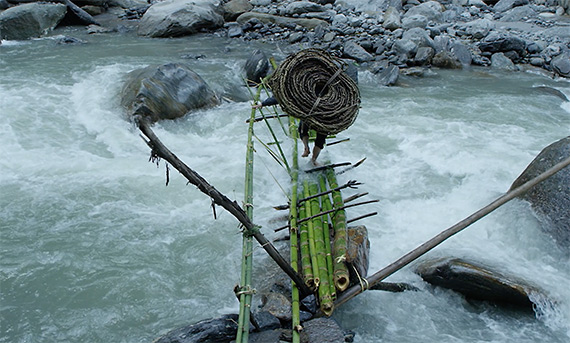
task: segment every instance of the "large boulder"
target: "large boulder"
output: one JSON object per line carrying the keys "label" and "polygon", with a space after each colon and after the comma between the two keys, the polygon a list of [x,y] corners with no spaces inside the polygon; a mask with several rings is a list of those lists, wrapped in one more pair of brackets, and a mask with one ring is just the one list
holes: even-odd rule
{"label": "large boulder", "polygon": [[138,34],[142,36],[159,37],[174,37],[188,35],[196,33],[202,30],[213,30],[222,27],[224,23],[223,10],[219,0],[168,0],[161,2],[157,2],[148,9],[143,16],[139,24],[138,30]]}
{"label": "large boulder", "polygon": [[234,339],[238,328],[238,314],[229,314],[218,318],[204,320],[194,324],[175,329],[154,340],[153,343],[188,343],[211,342],[229,342]]}
{"label": "large boulder", "polygon": [[271,70],[271,66],[268,58],[264,52],[258,49],[254,51],[246,61],[244,68],[246,74],[246,78],[248,82],[251,86],[261,83],[261,80],[268,75]]}
{"label": "large boulder", "polygon": [[321,25],[326,28],[329,24],[325,21],[320,19],[310,18],[295,18],[275,15],[263,13],[255,12],[247,12],[239,16],[236,20],[241,26],[251,20],[257,20],[265,24],[274,24],[278,26],[285,27],[295,28],[297,25],[308,29],[314,29],[318,26]]}
{"label": "large boulder", "polygon": [[203,79],[188,67],[182,64],[171,63],[159,66],[151,66],[129,73],[121,94],[121,103],[127,110],[130,116],[143,116],[154,122],[163,119],[175,119],[183,116],[192,110],[214,106],[219,103],[219,99]]}
{"label": "large boulder", "polygon": [[552,69],[559,75],[565,77],[570,78],[570,53],[566,52],[561,54],[554,58],[551,62]]}
{"label": "large boulder", "polygon": [[0,12],[0,39],[13,40],[24,40],[41,36],[54,29],[64,17],[67,11],[67,6],[63,4],[47,3],[28,3],[9,8],[4,11]]}
{"label": "large boulder", "polygon": [[415,271],[427,282],[433,285],[453,290],[464,295],[465,297],[470,299],[487,301],[499,304],[504,304],[531,310],[533,307],[533,299],[539,297],[546,300],[548,299],[544,292],[535,286],[529,284],[512,276],[508,276],[493,270],[486,266],[466,261],[462,259],[448,257],[423,261],[418,264]]}
{"label": "large boulder", "polygon": [[[557,243],[565,249],[570,250],[570,167],[566,167],[551,177],[537,185],[520,197],[528,201],[541,220],[542,229],[554,238]],[[510,188],[512,189],[516,188],[527,182],[563,160],[570,157],[570,135],[544,148],[515,181]]]}

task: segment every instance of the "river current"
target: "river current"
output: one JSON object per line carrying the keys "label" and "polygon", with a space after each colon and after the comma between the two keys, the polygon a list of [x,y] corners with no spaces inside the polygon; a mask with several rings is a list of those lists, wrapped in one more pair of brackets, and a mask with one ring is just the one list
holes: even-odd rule
{"label": "river current", "polygon": [[[172,169],[167,187],[164,162],[149,164],[149,150],[119,106],[124,74],[143,66],[173,62],[186,62],[218,92],[234,99],[212,109],[199,111],[178,120],[156,124],[155,132],[171,150],[224,194],[240,203],[243,199],[245,147],[251,102],[241,80],[244,61],[257,46],[281,60],[284,56],[277,44],[246,44],[203,35],[174,39],[150,39],[117,34],[87,36],[73,29],[55,33],[75,35],[89,42],[81,45],[61,45],[53,38],[1,44],[0,55],[0,342],[20,343],[83,342],[149,342],[169,330],[207,318],[239,311],[233,288],[239,281],[242,235],[235,219],[218,207],[214,220],[210,200]],[[362,107],[355,124],[337,136],[350,141],[324,148],[320,161],[355,162],[366,156],[366,163],[338,177],[340,184],[353,179],[364,184],[358,189],[379,203],[349,209],[349,218],[375,211],[379,214],[357,222],[368,227],[371,243],[370,274],[502,195],[542,148],[570,134],[570,103],[540,88],[546,86],[570,95],[570,84],[538,73],[507,73],[485,69],[457,71],[434,70],[422,78],[402,78],[398,87],[381,87],[370,73],[359,73]],[[523,314],[482,303],[469,302],[458,294],[425,284],[409,265],[386,280],[412,283],[421,291],[396,294],[368,290],[336,310],[334,316],[344,328],[356,332],[355,342],[568,342],[570,338],[570,259],[539,229],[539,222],[525,202],[514,200],[431,251],[426,257],[456,256],[484,263],[502,272],[518,276],[545,290],[556,305],[538,302],[536,314]],[[283,235],[272,231],[285,223],[272,206],[286,203],[289,176],[256,141],[254,193],[254,220],[271,240]],[[271,140],[264,123],[258,123],[255,130],[260,142]],[[290,155],[291,145],[278,129],[286,154]],[[256,246],[256,260],[267,259],[264,251]],[[301,160],[301,168],[309,168],[308,160]]]}

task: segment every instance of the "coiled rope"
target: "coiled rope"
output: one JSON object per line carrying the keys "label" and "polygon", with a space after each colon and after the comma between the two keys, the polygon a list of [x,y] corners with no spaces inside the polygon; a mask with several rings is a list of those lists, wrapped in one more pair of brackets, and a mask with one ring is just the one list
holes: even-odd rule
{"label": "coiled rope", "polygon": [[335,134],[348,128],[356,119],[360,105],[360,94],[356,82],[345,73],[346,63],[338,58],[334,58],[324,51],[316,49],[305,49],[286,58],[275,71],[268,83],[284,112],[291,116],[298,118],[306,122],[311,129],[323,134]]}

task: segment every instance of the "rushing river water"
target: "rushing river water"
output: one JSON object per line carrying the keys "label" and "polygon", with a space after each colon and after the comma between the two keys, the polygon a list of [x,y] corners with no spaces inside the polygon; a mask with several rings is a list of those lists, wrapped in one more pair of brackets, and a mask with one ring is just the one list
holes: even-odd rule
{"label": "rushing river water", "polygon": [[[149,150],[118,104],[123,75],[152,63],[187,62],[218,92],[242,95],[242,99],[154,126],[157,134],[172,151],[227,196],[240,202],[243,198],[245,144],[250,104],[245,87],[240,87],[241,67],[254,46],[202,36],[176,39],[148,39],[118,35],[83,36],[81,32],[70,31],[89,42],[83,45],[59,45],[52,39],[2,43],[0,53],[0,342],[148,342],[169,330],[199,320],[239,311],[232,287],[239,282],[241,236],[235,218],[219,209],[214,221],[209,199],[177,173],[170,172],[170,184],[165,188],[165,166],[148,163]],[[543,147],[570,134],[570,104],[536,86],[550,86],[569,94],[569,84],[536,74],[491,72],[487,70],[435,71],[422,79],[403,79],[399,87],[380,87],[369,73],[359,74],[363,105],[356,123],[337,138],[350,138],[349,142],[326,147],[320,159],[342,162],[368,158],[363,165],[339,177],[341,184],[352,178],[365,184],[359,188],[381,202],[349,210],[349,218],[377,210],[379,215],[362,220],[371,233],[371,274],[501,195]],[[387,281],[405,281],[422,290],[398,294],[368,291],[336,310],[334,316],[343,327],[356,331],[355,342],[567,342],[570,338],[570,260],[540,229],[526,202],[513,201],[433,250],[428,256],[455,256],[480,261],[506,273],[519,276],[547,291],[557,305],[539,304],[539,315],[522,314],[468,301],[452,292],[428,286],[408,267],[390,277]],[[285,224],[271,206],[287,203],[288,177],[260,144],[256,142],[254,220],[269,238],[280,237],[272,229]],[[267,130],[262,122],[255,127],[260,140],[269,141]],[[276,45],[258,45],[279,58],[284,57]],[[263,250],[256,247],[256,259],[267,259]],[[284,137],[287,154],[292,149]]]}

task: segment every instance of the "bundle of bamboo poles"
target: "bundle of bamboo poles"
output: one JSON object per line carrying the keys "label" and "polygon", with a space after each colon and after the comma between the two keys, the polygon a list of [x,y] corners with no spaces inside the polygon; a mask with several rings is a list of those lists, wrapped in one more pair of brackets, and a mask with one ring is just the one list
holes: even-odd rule
{"label": "bundle of bamboo poles", "polygon": [[333,189],[338,188],[335,173],[331,168],[324,173],[308,176],[303,181],[302,199],[297,202],[297,206],[291,206],[291,219],[296,213],[295,229],[290,232],[291,242],[293,251],[293,243],[299,241],[300,267],[305,285],[313,290],[317,297],[321,312],[328,316],[332,315],[337,292],[345,291],[349,284],[349,274],[345,261],[347,241],[346,235],[346,217],[343,207],[343,203],[340,191]]}

